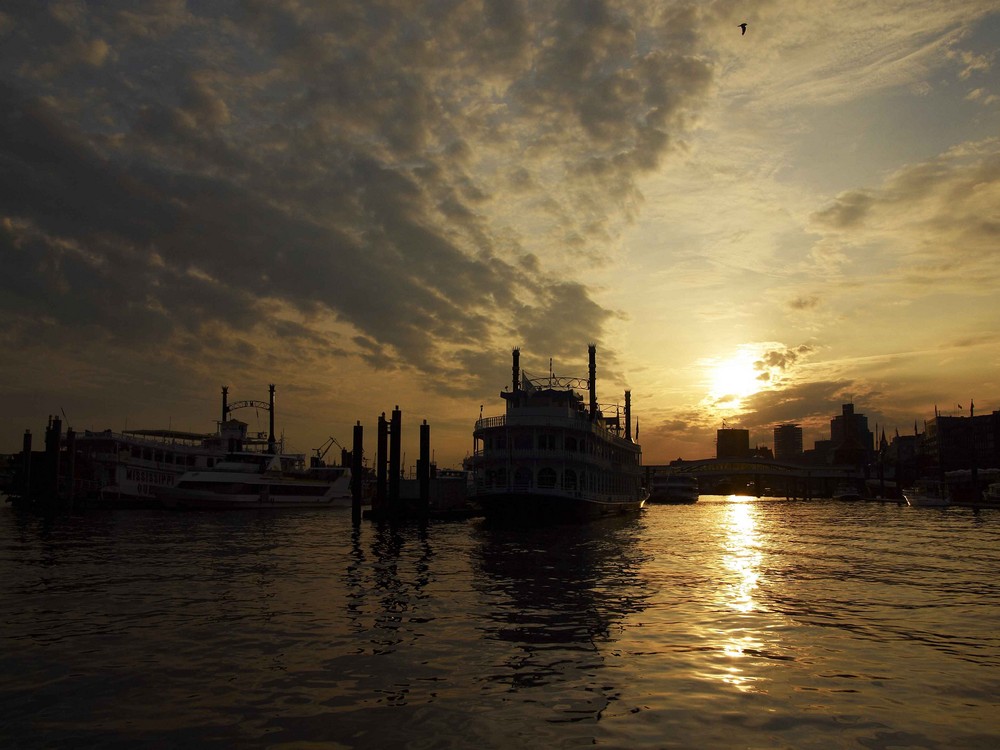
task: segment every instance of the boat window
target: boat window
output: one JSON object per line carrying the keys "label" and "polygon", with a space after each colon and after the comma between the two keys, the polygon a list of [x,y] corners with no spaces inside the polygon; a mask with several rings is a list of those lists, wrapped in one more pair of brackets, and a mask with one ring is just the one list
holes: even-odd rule
{"label": "boat window", "polygon": [[572,437],[568,436],[565,439],[565,450],[575,452],[577,449],[577,439]]}
{"label": "boat window", "polygon": [[514,480],[515,488],[520,490],[530,488],[532,485],[532,477],[531,470],[526,467],[518,467],[515,471]]}
{"label": "boat window", "polygon": [[569,490],[577,490],[577,480],[576,473],[571,470],[565,470],[563,477],[563,488]]}
{"label": "boat window", "polygon": [[497,470],[496,475],[496,486],[503,488],[507,486],[507,480],[506,469],[502,468]]}
{"label": "boat window", "polygon": [[538,471],[538,484],[539,488],[555,488],[557,477],[555,470],[549,467],[545,467]]}

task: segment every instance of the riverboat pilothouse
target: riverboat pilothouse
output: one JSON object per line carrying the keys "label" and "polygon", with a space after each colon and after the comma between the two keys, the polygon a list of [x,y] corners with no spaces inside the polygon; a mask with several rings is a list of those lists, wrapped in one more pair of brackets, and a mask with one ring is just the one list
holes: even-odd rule
{"label": "riverboat pilothouse", "polygon": [[[648,497],[642,483],[641,448],[632,437],[630,391],[625,392],[624,426],[619,416],[605,417],[598,405],[596,395],[596,346],[589,346],[589,378],[531,378],[519,368],[519,349],[513,349],[512,388],[499,395],[507,402],[505,415],[478,419],[474,432],[474,453],[470,461],[474,476],[472,495],[487,517],[573,519],[639,511]],[[583,388],[589,389],[589,407],[584,403]]]}

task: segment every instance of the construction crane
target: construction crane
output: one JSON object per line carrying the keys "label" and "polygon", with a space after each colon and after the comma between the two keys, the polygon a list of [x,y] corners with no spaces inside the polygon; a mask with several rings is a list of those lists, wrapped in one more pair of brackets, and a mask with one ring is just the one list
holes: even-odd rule
{"label": "construction crane", "polygon": [[335,438],[331,436],[319,448],[315,448],[314,451],[315,455],[311,462],[311,466],[320,466],[324,465],[323,460],[333,445],[337,445],[342,451],[347,451]]}

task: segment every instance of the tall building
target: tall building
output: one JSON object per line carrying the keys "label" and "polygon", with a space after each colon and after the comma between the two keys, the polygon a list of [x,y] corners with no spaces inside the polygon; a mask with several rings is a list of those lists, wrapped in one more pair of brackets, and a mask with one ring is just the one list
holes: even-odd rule
{"label": "tall building", "polygon": [[854,411],[854,404],[843,404],[841,415],[831,420],[831,442],[833,446],[832,464],[848,464],[858,466],[870,463],[873,457],[874,447],[874,434],[869,430],[867,417]]}
{"label": "tall building", "polygon": [[803,453],[803,433],[800,425],[792,423],[778,425],[773,431],[774,449],[774,459],[779,460],[789,460],[793,461],[801,458]]}
{"label": "tall building", "polygon": [[717,453],[716,458],[746,458],[750,455],[749,430],[745,429],[724,428],[717,430]]}

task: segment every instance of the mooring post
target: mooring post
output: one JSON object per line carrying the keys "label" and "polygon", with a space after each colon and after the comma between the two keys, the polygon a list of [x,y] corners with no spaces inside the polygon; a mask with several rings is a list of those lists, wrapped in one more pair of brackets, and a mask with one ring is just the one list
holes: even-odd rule
{"label": "mooring post", "polygon": [[68,428],[66,435],[66,447],[67,459],[68,499],[70,503],[75,502],[76,477],[75,476],[75,447],[76,433],[72,428]]}
{"label": "mooring post", "polygon": [[378,419],[376,468],[376,493],[373,503],[372,511],[377,514],[384,512],[387,504],[387,459],[388,425],[384,411]]}
{"label": "mooring post", "polygon": [[398,511],[400,498],[401,435],[401,412],[397,404],[392,412],[391,418],[389,440],[389,505],[392,512]]}
{"label": "mooring post", "polygon": [[61,433],[61,421],[58,417],[50,416],[48,427],[46,433],[45,453],[46,457],[45,478],[43,486],[43,501],[52,503],[58,500],[58,486]]}
{"label": "mooring post", "polygon": [[420,499],[420,505],[419,512],[423,515],[429,515],[430,495],[430,428],[425,419],[420,426],[419,437],[420,443],[419,447],[418,476]]}
{"label": "mooring post", "polygon": [[363,428],[359,420],[353,429],[353,435],[351,476],[352,496],[352,521],[355,526],[359,526],[361,519],[361,508],[363,476]]}
{"label": "mooring post", "polygon": [[21,494],[21,499],[26,501],[30,498],[31,481],[32,435],[30,430],[26,429],[23,437],[22,446],[22,466],[21,475],[19,481],[19,490]]}

